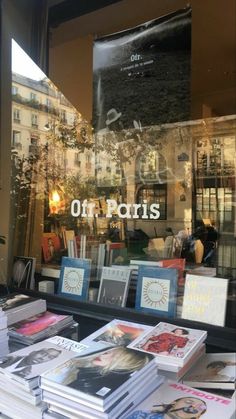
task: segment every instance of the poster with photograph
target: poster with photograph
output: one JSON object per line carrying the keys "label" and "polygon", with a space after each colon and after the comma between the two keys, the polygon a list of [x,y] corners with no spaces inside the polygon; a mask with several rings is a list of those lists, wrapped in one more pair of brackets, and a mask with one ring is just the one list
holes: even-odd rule
{"label": "poster with photograph", "polygon": [[190,115],[191,35],[191,8],[186,8],[121,32],[116,33],[94,41],[93,58],[94,95],[93,124],[95,133],[100,132],[104,133],[132,128],[140,130],[145,126],[188,120]]}

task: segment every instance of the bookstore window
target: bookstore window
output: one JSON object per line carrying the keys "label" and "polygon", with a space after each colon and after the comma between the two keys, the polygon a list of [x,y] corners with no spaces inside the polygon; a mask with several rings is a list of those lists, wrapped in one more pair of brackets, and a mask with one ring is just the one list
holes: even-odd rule
{"label": "bookstore window", "polygon": [[[235,318],[231,302],[235,297],[235,283],[236,275],[235,252],[236,221],[235,212],[235,116],[231,106],[217,106],[219,101],[214,102],[214,97],[222,98],[222,92],[214,91],[211,97],[203,97],[207,90],[207,83],[197,98],[190,88],[192,82],[196,93],[201,83],[193,79],[199,71],[194,67],[191,74],[191,36],[189,11],[185,10],[184,23],[188,25],[184,34],[187,38],[182,51],[182,37],[179,48],[175,42],[176,51],[168,50],[173,38],[173,33],[158,58],[164,62],[155,66],[154,54],[158,46],[150,40],[151,59],[139,64],[140,57],[132,56],[134,66],[113,73],[115,66],[120,69],[119,59],[125,61],[123,48],[117,51],[116,62],[112,62],[109,69],[94,66],[95,107],[102,104],[102,109],[95,109],[92,127],[45,75],[34,83],[35,93],[26,76],[16,77],[17,70],[13,70],[14,87],[21,90],[23,100],[19,109],[13,105],[13,142],[21,143],[24,154],[18,150],[18,159],[14,159],[12,204],[15,212],[13,250],[14,257],[20,254],[36,258],[36,270],[39,275],[47,268],[59,270],[66,282],[55,290],[67,299],[77,292],[76,280],[68,275],[73,266],[64,266],[65,258],[91,261],[90,282],[87,287],[99,287],[99,296],[97,301],[135,309],[165,317],[174,317],[231,327]],[[130,292],[120,285],[120,294],[112,296],[112,284],[106,282],[106,274],[116,277],[117,281],[131,271],[135,272],[130,278]],[[149,287],[148,273],[152,281],[164,294],[161,304],[142,295]],[[45,105],[40,110],[40,131],[36,136],[39,121],[38,109],[32,113],[27,105],[30,97],[34,102],[39,98]],[[216,308],[216,298],[222,309],[216,324],[210,312],[207,320],[202,313],[207,308]],[[166,269],[166,277],[155,278],[145,266]],[[78,299],[89,299],[85,287]],[[205,116],[206,104],[212,101],[211,112]],[[21,125],[21,119],[31,121],[32,127]],[[214,295],[210,291],[218,285],[222,292]],[[85,277],[89,278],[87,262],[83,263]],[[109,95],[99,96],[104,85]],[[193,276],[206,279],[195,284]],[[29,147],[37,147],[37,153],[30,153]],[[157,94],[151,86],[157,80]],[[215,287],[209,287],[212,277]],[[203,307],[207,295],[208,307]],[[134,97],[128,102],[130,91]],[[14,123],[22,126],[18,131]],[[164,287],[164,280],[168,281],[168,287]],[[149,297],[154,293],[151,285]],[[142,90],[145,84],[148,94]],[[126,306],[124,296],[129,298]],[[142,269],[136,267],[143,262]],[[230,104],[231,96],[225,101]],[[17,139],[19,130],[22,135]],[[199,299],[203,304],[198,307]],[[136,103],[136,109],[130,109]]]}

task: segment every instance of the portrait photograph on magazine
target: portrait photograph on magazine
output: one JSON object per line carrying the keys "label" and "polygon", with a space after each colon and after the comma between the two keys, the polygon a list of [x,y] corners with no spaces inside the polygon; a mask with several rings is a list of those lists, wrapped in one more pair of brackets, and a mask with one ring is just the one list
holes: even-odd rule
{"label": "portrait photograph on magazine", "polygon": [[202,390],[201,391],[185,386],[180,383],[172,381],[166,381],[162,385],[134,409],[132,413],[128,414],[124,419],[206,419],[210,419],[214,418],[218,419],[234,419],[235,404],[229,399],[208,393]]}
{"label": "portrait photograph on magazine", "polygon": [[202,343],[206,336],[206,332],[194,329],[184,328],[174,325],[167,323],[163,323],[161,322],[151,330],[151,331],[137,339],[128,346],[142,351],[144,351],[163,356],[171,357],[177,359],[185,359],[188,354],[191,353],[194,348]]}
{"label": "portrait photograph on magazine", "polygon": [[12,374],[18,377],[28,380],[35,377],[39,375],[43,372],[53,367],[59,363],[64,361],[71,357],[71,353],[53,344],[46,341],[43,341],[36,344],[27,347],[12,353],[0,359],[0,373],[4,373],[3,369],[8,374]]}
{"label": "portrait photograph on magazine", "polygon": [[47,382],[51,381],[80,391],[102,399],[104,398],[124,383],[131,377],[133,373],[143,368],[153,360],[153,356],[149,354],[146,354],[123,347],[114,347],[92,352],[83,356],[77,356],[42,375],[47,379]]}

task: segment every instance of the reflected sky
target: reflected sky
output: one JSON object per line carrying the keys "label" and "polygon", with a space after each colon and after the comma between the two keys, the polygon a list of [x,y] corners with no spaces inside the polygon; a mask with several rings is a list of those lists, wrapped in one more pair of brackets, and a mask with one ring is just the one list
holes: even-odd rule
{"label": "reflected sky", "polygon": [[46,76],[40,69],[33,61],[13,39],[12,40],[12,71],[18,74],[20,74],[26,77],[28,77],[34,80],[41,80],[45,78]]}

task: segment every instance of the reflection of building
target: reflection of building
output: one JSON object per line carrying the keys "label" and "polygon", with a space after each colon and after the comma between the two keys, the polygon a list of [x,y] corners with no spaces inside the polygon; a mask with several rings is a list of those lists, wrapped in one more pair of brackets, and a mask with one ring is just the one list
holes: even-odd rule
{"label": "reflection of building", "polygon": [[[55,134],[60,137],[60,134],[57,127],[60,123],[69,130],[73,130],[73,125],[76,119],[80,117],[76,110],[64,96],[46,77],[39,81],[33,80],[13,72],[12,93],[12,99],[13,103],[12,108],[12,149],[20,157],[26,158],[32,155],[36,156],[39,152],[40,147],[50,141],[50,135]],[[75,149],[64,148],[62,153],[58,147],[56,158],[60,170],[75,172],[81,171],[84,176],[91,176],[91,172],[93,168],[93,156],[91,150],[84,154]],[[77,134],[83,137],[82,127],[81,132]]]}
{"label": "reflection of building", "polygon": [[[130,230],[139,228],[145,231],[149,236],[162,235],[167,227],[171,227],[175,233],[183,229],[192,229],[201,221],[208,219],[216,223],[218,229],[222,232],[229,231],[235,221],[235,209],[233,205],[235,197],[235,116],[216,118],[177,123],[160,126],[145,127],[141,132],[123,130],[119,135],[129,139],[113,145],[111,134],[103,135],[104,150],[102,154],[98,152],[97,160],[100,164],[97,171],[97,185],[103,180],[103,186],[114,186],[113,178],[117,165],[116,161],[119,161],[119,169],[125,178],[126,190],[125,199],[128,204],[141,204],[146,201],[149,206],[153,203],[159,203],[160,215],[159,220],[146,219],[142,218],[126,221]],[[108,166],[110,177],[105,177],[105,171]]]}

